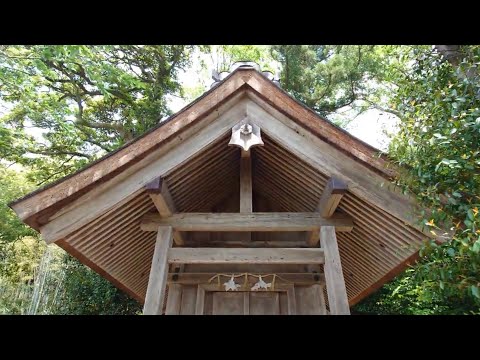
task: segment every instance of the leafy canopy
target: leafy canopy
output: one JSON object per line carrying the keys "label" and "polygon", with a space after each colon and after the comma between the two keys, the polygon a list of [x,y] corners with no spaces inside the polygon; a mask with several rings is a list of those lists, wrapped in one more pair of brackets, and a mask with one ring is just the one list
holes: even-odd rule
{"label": "leafy canopy", "polygon": [[42,182],[68,174],[104,153],[113,150],[157,124],[160,119],[170,114],[167,105],[167,95],[182,93],[177,78],[177,73],[189,63],[189,53],[193,47],[181,45],[151,46],[124,45],[114,46],[0,46],[0,77],[2,81],[0,88],[0,98],[11,105],[10,111],[0,119],[0,149],[2,158],[32,167]]}

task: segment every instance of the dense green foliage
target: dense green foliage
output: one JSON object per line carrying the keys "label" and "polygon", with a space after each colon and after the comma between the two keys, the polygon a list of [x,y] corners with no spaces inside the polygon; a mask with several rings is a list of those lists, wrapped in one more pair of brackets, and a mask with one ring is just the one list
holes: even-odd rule
{"label": "dense green foliage", "polygon": [[404,114],[399,133],[391,144],[390,153],[401,165],[407,165],[408,172],[401,177],[400,183],[407,189],[417,195],[418,199],[432,211],[422,211],[423,222],[435,233],[439,234],[443,231],[437,226],[450,227],[455,231],[452,241],[442,246],[431,242],[420,252],[425,259],[416,270],[416,279],[421,282],[426,296],[441,294],[444,301],[460,304],[465,308],[478,311],[480,306],[480,219],[479,213],[480,200],[480,77],[476,67],[480,60],[480,46],[464,47],[463,59],[458,67],[447,61],[437,52],[430,49],[412,49],[409,58],[415,60],[411,70],[398,79],[399,90],[394,100],[398,110]]}
{"label": "dense green foliage", "polygon": [[[1,158],[29,166],[35,171],[35,177],[42,181],[48,181],[68,174],[107,151],[113,150],[157,124],[160,119],[170,114],[167,104],[167,95],[180,93],[180,86],[176,79],[178,71],[188,64],[190,46],[75,46],[0,46],[1,100],[10,104],[12,108],[0,121],[2,128],[0,135]],[[36,129],[37,137],[30,130]]]}
{"label": "dense green foliage", "polygon": [[39,241],[36,232],[24,225],[6,204],[11,200],[23,195],[34,188],[34,184],[27,179],[25,172],[15,171],[0,164],[0,186],[2,199],[0,210],[0,314],[135,314],[140,312],[141,308],[137,302],[126,295],[100,276],[80,263],[55,245],[47,247],[43,241]]}
{"label": "dense green foliage", "polygon": [[382,81],[385,76],[386,67],[385,48],[377,46],[307,45],[280,45],[272,47],[272,54],[282,65],[281,79],[282,87],[288,91],[296,98],[327,118],[331,118],[339,109],[352,108],[357,115],[370,108],[376,107],[386,111],[395,111],[382,106],[382,97],[389,88],[388,84]]}
{"label": "dense green foliage", "polygon": [[[13,211],[9,208],[7,204],[14,199],[18,198],[30,191],[34,189],[35,184],[25,178],[27,173],[10,169],[0,163],[0,225],[1,229],[0,236],[0,244],[11,242],[20,237],[31,235],[31,236],[36,235],[34,231],[23,223]],[[2,252],[3,247],[0,246],[0,255]]]}
{"label": "dense green foliage", "polygon": [[[183,46],[0,46],[0,105],[4,110],[0,117],[0,313],[85,314],[135,314],[140,312],[140,305],[57,247],[48,247],[38,240],[36,233],[22,223],[6,204],[37,187],[70,173],[146,131],[171,112],[168,102],[174,97],[185,97],[188,103],[208,88],[211,68],[225,72],[236,60],[254,60],[265,70],[280,71],[282,87],[298,99],[333,121],[347,108],[349,119],[372,107],[399,116],[399,131],[390,144],[389,155],[405,169],[396,183],[416,196],[426,210],[418,214],[419,222],[440,236],[444,229],[454,232],[453,240],[441,245],[428,241],[422,250],[419,263],[355,307],[356,312],[378,314],[480,314],[480,175],[480,80],[477,66],[480,62],[480,46],[445,47],[450,52],[433,50],[432,46],[349,46],[321,45],[239,46],[223,45],[199,47]],[[193,65],[198,78],[193,87],[182,86],[178,74]]]}
{"label": "dense green foliage", "polygon": [[[148,130],[171,112],[167,106],[168,96],[181,95],[182,90],[177,79],[177,73],[189,63],[191,46],[75,46],[0,46],[0,105],[7,108],[0,120],[0,211],[0,255],[2,262],[0,267],[1,291],[4,299],[15,299],[3,305],[0,311],[8,313],[25,313],[34,310],[24,298],[33,296],[34,288],[32,281],[45,249],[21,246],[27,235],[36,236],[35,232],[23,225],[6,204],[40,185],[54,180],[72,172]],[[34,311],[43,313],[136,313],[139,304],[129,299],[104,279],[60,251],[54,253],[56,271],[49,271],[52,280],[57,276],[64,278],[62,290],[52,281],[51,285],[57,300],[41,306]],[[23,165],[21,174],[6,168],[4,164]],[[48,282],[42,288],[49,289]]]}

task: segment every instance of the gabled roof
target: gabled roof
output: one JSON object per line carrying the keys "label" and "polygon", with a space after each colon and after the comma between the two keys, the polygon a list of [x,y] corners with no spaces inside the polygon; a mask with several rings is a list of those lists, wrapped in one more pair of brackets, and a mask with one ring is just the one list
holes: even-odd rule
{"label": "gabled roof", "polygon": [[390,179],[397,174],[381,151],[362,141],[328,120],[322,117],[275,85],[256,70],[249,68],[239,67],[218,85],[206,92],[202,96],[147,132],[116,150],[89,164],[85,167],[74,173],[28,194],[21,198],[14,201],[9,204],[17,213],[22,220],[37,230],[56,209],[86,193],[94,186],[108,180],[140,160],[186,128],[192,125],[215,108],[240,91],[248,89],[277,108],[287,116],[317,136],[386,178]]}
{"label": "gabled roof", "polygon": [[[235,188],[238,165],[235,149],[225,150],[231,126],[247,115],[260,125],[265,136],[265,146],[254,153],[254,188],[260,189],[287,211],[313,211],[327,179],[333,175],[343,178],[349,185],[349,192],[339,207],[354,218],[355,230],[351,234],[339,235],[339,243],[350,302],[354,304],[404,269],[417,255],[417,251],[425,235],[412,221],[414,201],[387,185],[396,174],[394,168],[378,150],[356,138],[297,101],[254,69],[241,67],[195,101],[145,134],[79,171],[10,204],[22,220],[40,232],[47,242],[55,242],[128,293],[140,300],[144,297],[154,242],[151,234],[139,231],[139,219],[154,207],[142,188],[156,176],[164,176],[172,187],[172,195],[179,211],[197,211],[214,206]],[[214,195],[201,197],[197,194],[210,193]]]}

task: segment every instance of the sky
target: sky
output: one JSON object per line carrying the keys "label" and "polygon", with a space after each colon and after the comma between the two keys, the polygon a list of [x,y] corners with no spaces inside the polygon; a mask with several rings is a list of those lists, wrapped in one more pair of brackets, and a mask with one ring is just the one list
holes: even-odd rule
{"label": "sky", "polygon": [[[371,109],[353,119],[347,126],[346,130],[353,135],[379,150],[386,151],[390,141],[386,133],[395,133],[398,118],[391,114],[380,111],[376,109]],[[210,75],[214,65],[211,58],[205,56],[202,58],[209,70],[202,69],[198,60],[194,60],[192,66],[186,71],[179,73],[179,80],[184,87],[189,88],[197,87],[199,83],[205,85],[205,91],[208,90],[213,82]],[[177,97],[169,96],[169,104],[172,111],[177,112],[185,106],[189,104],[194,99],[184,99]]]}
{"label": "sky", "polygon": [[[389,139],[385,132],[395,133],[395,125],[398,120],[395,116],[372,108],[354,119],[347,125],[346,130],[356,137],[378,149],[386,151],[388,147]],[[193,61],[192,65],[185,71],[179,72],[179,80],[184,88],[192,90],[201,86],[206,92],[214,81],[211,77],[211,72],[215,65],[211,56],[197,54]],[[171,110],[175,113],[194,100],[195,96],[187,96],[183,98],[176,96],[168,96],[168,100]],[[42,141],[42,130],[37,128],[31,128],[26,131]],[[10,110],[10,104],[3,103],[0,98],[0,116],[4,114]],[[200,60],[204,62],[206,66],[202,68]]]}

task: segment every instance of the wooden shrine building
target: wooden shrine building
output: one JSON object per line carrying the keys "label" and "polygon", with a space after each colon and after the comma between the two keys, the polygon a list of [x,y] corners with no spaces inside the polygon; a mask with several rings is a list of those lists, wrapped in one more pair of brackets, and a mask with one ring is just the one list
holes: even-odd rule
{"label": "wooden shrine building", "polygon": [[415,224],[413,211],[415,202],[390,185],[396,171],[378,151],[315,113],[284,92],[268,73],[263,73],[250,63],[241,63],[227,76],[219,79],[209,91],[179,112],[138,138],[79,171],[16,201],[10,205],[23,221],[38,231],[46,242],[56,244],[142,303],[147,314],[350,314],[349,307],[375,291],[415,260],[422,241],[432,235]]}

